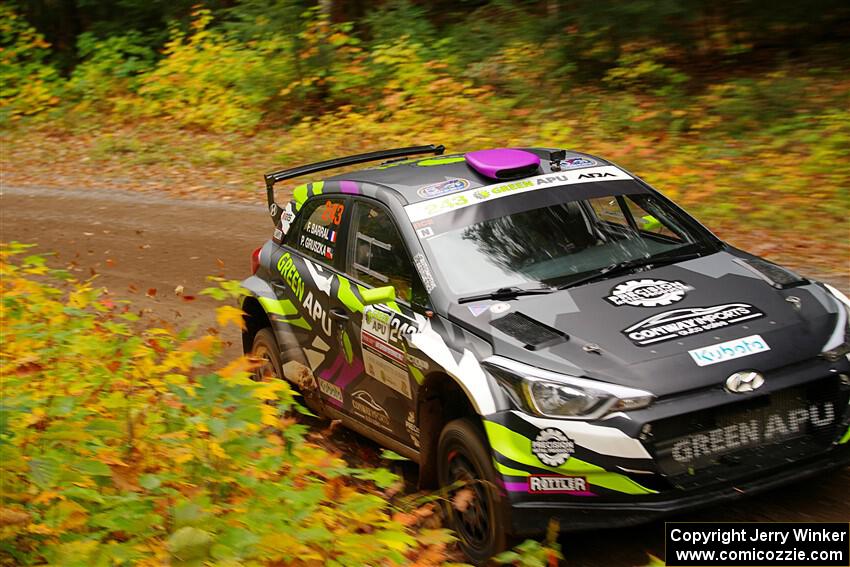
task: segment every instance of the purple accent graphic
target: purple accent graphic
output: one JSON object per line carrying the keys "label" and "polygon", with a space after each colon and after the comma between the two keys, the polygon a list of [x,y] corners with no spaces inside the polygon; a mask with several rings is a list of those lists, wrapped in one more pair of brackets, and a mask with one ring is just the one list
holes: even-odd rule
{"label": "purple accent graphic", "polygon": [[482,150],[465,154],[465,159],[469,166],[484,176],[497,179],[508,177],[513,173],[531,174],[539,167],[540,161],[539,157],[529,152],[513,149],[501,148],[499,149]]}
{"label": "purple accent graphic", "polygon": [[335,384],[341,389],[345,389],[346,386],[363,372],[364,367],[362,362],[358,359],[354,359],[351,364],[346,363],[344,355],[340,352],[332,365],[327,369],[322,371],[319,375],[323,379],[334,382],[334,376],[338,374]]}
{"label": "purple accent graphic", "polygon": [[360,194],[359,188],[356,182],[350,181],[340,181],[340,188],[342,193],[355,194]]}
{"label": "purple accent graphic", "polygon": [[[504,487],[511,492],[519,492],[530,493],[527,482],[504,482]],[[571,496],[582,496],[586,497],[591,496],[597,496],[597,494],[589,491],[552,491],[552,493],[567,494]],[[539,491],[532,494],[545,494],[547,491]]]}

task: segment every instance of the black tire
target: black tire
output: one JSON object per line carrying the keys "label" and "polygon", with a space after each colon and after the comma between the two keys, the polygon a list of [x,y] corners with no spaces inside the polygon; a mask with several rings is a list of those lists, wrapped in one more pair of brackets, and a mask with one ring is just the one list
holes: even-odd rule
{"label": "black tire", "polygon": [[[462,550],[475,564],[482,564],[494,555],[506,550],[509,542],[504,500],[499,488],[499,478],[492,464],[490,452],[479,426],[468,417],[451,421],[443,427],[438,446],[438,479],[441,487],[449,487],[459,481],[466,481],[464,488],[456,488],[446,495],[446,500],[443,505],[447,525],[456,532]],[[474,495],[465,511],[458,511],[453,505],[455,494],[465,488],[473,489]]]}
{"label": "black tire", "polygon": [[283,379],[282,362],[280,356],[280,351],[276,340],[274,334],[270,328],[266,327],[258,331],[255,335],[253,340],[251,354],[255,357],[263,361],[263,364],[254,371],[253,380],[262,381],[272,378]]}

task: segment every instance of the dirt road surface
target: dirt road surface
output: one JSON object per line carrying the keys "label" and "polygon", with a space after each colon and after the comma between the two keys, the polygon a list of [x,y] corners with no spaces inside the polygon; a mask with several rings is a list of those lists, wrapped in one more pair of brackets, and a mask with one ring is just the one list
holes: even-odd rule
{"label": "dirt road surface", "polygon": [[[83,277],[97,272],[98,282],[117,297],[132,299],[135,308],[151,310],[145,317],[181,326],[196,324],[201,330],[213,325],[215,302],[197,293],[210,285],[205,276],[216,275],[231,279],[242,279],[250,272],[250,254],[270,236],[272,226],[262,206],[222,201],[197,201],[130,192],[95,190],[65,190],[3,187],[0,199],[0,240],[36,243],[40,252],[56,251],[52,265],[69,266]],[[850,469],[845,469],[750,499],[677,517],[682,521],[850,521]],[[569,565],[644,565],[647,561],[647,552],[663,556],[663,523],[657,522],[638,527],[563,536],[562,543]],[[333,444],[353,453],[374,453],[373,444],[351,432],[334,433]],[[231,329],[226,356],[242,353],[238,334]],[[847,274],[827,278],[835,285],[848,292]],[[196,296],[195,301],[186,301],[174,291],[179,285],[183,294]],[[415,475],[415,467],[404,466],[406,478]]]}

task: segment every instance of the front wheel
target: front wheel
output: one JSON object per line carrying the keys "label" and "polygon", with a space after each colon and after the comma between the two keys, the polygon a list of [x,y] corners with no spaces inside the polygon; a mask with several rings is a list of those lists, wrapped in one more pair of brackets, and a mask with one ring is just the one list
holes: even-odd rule
{"label": "front wheel", "polygon": [[438,476],[441,487],[451,488],[444,506],[444,511],[449,527],[455,530],[464,553],[476,563],[482,563],[494,555],[506,549],[508,544],[507,529],[503,498],[500,493],[497,474],[492,464],[489,450],[477,425],[470,418],[452,420],[443,428],[438,445]]}

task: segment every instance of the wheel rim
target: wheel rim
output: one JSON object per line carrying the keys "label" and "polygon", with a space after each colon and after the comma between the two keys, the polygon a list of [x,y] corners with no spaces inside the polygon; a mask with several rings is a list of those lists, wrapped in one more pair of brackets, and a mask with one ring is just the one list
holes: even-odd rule
{"label": "wheel rim", "polygon": [[452,485],[458,482],[463,482],[465,487],[473,491],[473,498],[464,511],[453,509],[452,513],[455,520],[455,528],[469,547],[482,550],[488,548],[491,537],[491,506],[487,486],[480,477],[474,465],[466,455],[459,451],[451,451],[448,457],[448,485]]}

